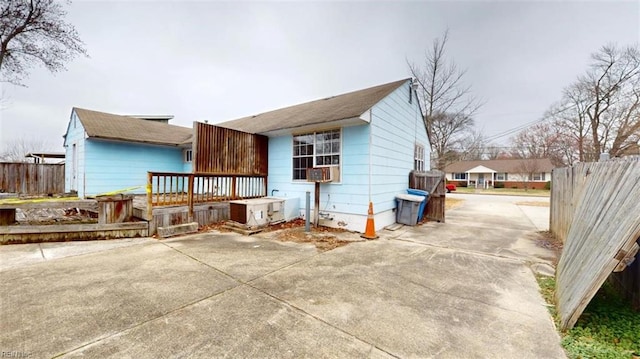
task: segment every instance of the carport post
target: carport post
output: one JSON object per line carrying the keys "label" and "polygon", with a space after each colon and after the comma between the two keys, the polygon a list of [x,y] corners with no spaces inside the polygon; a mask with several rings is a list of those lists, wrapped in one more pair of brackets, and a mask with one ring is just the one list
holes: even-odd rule
{"label": "carport post", "polygon": [[306,191],[306,197],[305,216],[305,232],[310,232],[310,191]]}

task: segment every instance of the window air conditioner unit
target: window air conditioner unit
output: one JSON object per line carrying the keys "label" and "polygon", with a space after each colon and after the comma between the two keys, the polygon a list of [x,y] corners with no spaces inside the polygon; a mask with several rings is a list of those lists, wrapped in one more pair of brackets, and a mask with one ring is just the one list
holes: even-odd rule
{"label": "window air conditioner unit", "polygon": [[328,167],[316,167],[307,169],[307,182],[318,182],[322,183],[333,182],[340,182],[340,170],[338,166],[332,166]]}

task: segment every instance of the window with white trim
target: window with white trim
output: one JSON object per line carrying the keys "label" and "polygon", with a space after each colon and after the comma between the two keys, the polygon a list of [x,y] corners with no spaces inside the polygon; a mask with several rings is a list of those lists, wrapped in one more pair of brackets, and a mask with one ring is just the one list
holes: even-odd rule
{"label": "window with white trim", "polygon": [[496,181],[506,181],[508,180],[508,176],[507,173],[496,173],[495,178]]}
{"label": "window with white trim", "polygon": [[423,145],[416,143],[414,149],[414,170],[420,171],[424,171],[425,169],[425,149]]}
{"label": "window with white trim", "polygon": [[467,173],[453,173],[453,180],[467,180]]}
{"label": "window with white trim", "polygon": [[304,134],[293,136],[293,172],[292,176],[293,180],[306,180],[306,169],[314,167],[337,167],[340,165],[341,149],[341,129],[331,130]]}
{"label": "window with white trim", "polygon": [[545,173],[532,173],[534,174],[530,177],[533,178],[530,180],[535,181],[545,181]]}
{"label": "window with white trim", "polygon": [[192,149],[185,149],[183,152],[183,159],[185,163],[191,163],[193,159],[193,153]]}

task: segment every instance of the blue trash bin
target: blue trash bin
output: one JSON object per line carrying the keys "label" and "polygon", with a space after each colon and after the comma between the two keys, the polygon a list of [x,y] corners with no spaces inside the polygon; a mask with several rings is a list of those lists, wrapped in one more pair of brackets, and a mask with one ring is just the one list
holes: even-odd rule
{"label": "blue trash bin", "polygon": [[421,202],[418,212],[418,222],[422,220],[428,199],[429,193],[426,191],[417,189],[413,189],[409,188],[411,189],[407,189],[407,193],[409,194],[426,197],[425,198],[425,200]]}

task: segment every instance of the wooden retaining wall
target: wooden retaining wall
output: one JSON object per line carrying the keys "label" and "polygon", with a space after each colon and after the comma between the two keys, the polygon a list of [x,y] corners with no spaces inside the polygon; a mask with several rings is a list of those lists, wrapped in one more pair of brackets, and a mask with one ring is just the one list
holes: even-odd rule
{"label": "wooden retaining wall", "polygon": [[[153,216],[149,219],[149,236],[154,235],[157,231],[157,227],[165,227],[193,222],[198,222],[199,226],[203,226],[228,220],[229,218],[229,202],[218,202],[213,203],[194,205],[193,220],[189,220],[189,210],[187,206],[161,207],[153,207]],[[140,218],[145,218],[146,214],[146,209],[140,208],[134,208],[134,216]]]}
{"label": "wooden retaining wall", "polygon": [[[591,163],[580,163],[572,167],[554,169],[552,176],[551,207],[550,230],[564,242],[564,248],[556,272],[556,300],[563,330],[572,327],[592,298],[606,280],[611,276],[615,279],[621,293],[631,300],[633,306],[640,307],[640,294],[639,277],[640,273],[636,267],[627,265],[633,260],[640,261],[637,242],[640,237],[640,169],[640,159],[616,159],[610,161]],[[624,273],[611,275],[615,271]]]}
{"label": "wooden retaining wall", "polygon": [[100,224],[66,224],[58,225],[0,226],[0,244],[36,243],[47,242],[112,239],[119,238],[144,237],[148,236],[148,222],[130,222],[128,223]]}
{"label": "wooden retaining wall", "polygon": [[0,163],[0,192],[17,193],[24,195],[36,195],[59,194],[64,193],[65,189],[65,168],[64,164],[45,164],[23,163]]}

